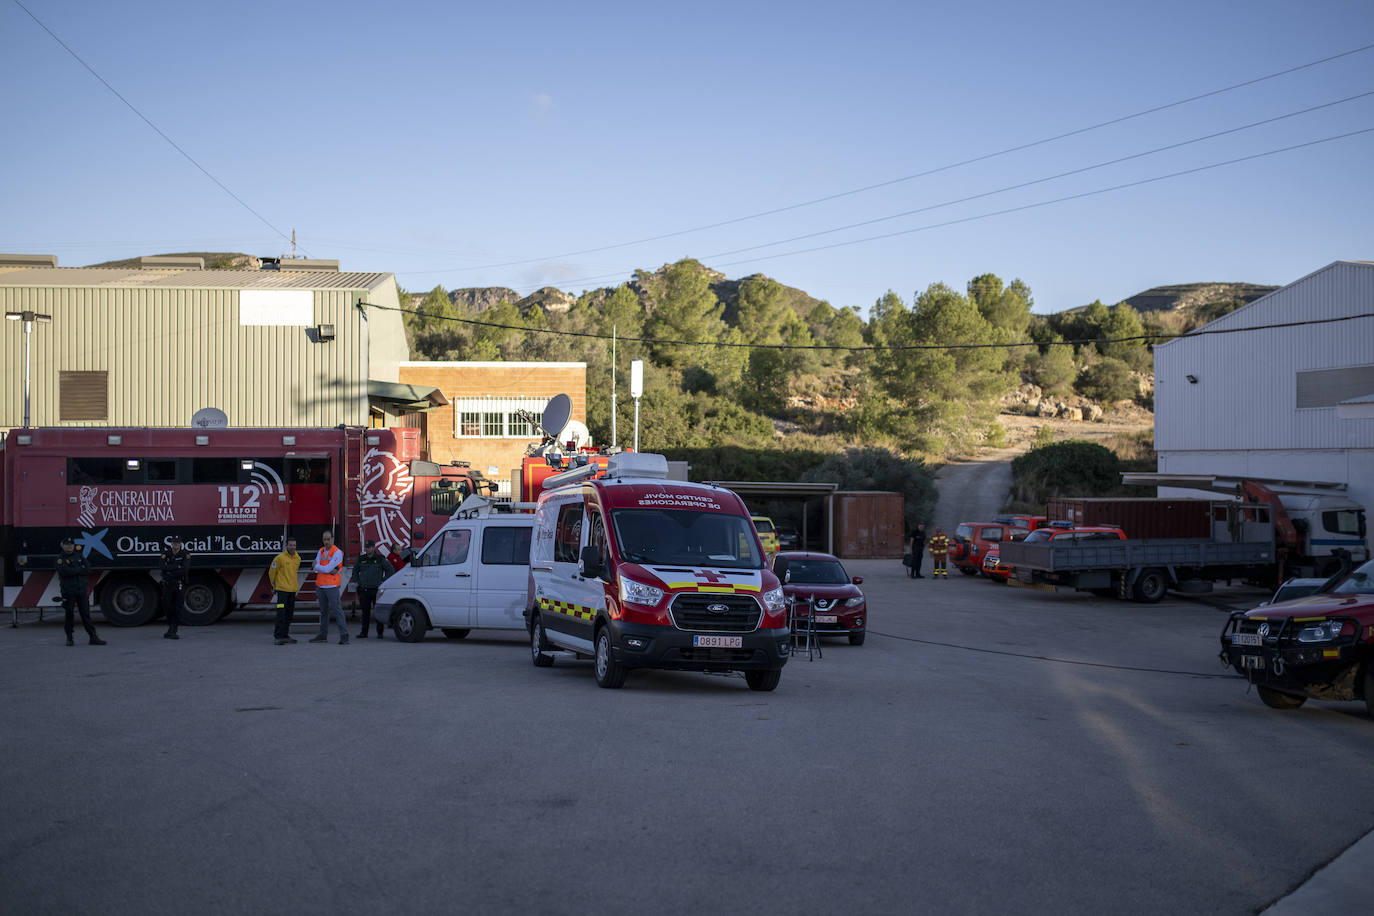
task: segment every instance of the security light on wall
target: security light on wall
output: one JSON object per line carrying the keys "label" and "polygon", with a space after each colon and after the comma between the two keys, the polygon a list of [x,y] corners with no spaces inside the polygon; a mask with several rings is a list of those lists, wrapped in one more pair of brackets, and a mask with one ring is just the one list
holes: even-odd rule
{"label": "security light on wall", "polygon": [[316,328],[317,338],[319,342],[326,342],[334,340],[336,336],[336,332],[335,325],[331,324],[321,324]]}
{"label": "security light on wall", "polygon": [[1198,384],[1198,377],[1192,374],[1187,374],[1186,377],[1187,381],[1191,384]]}

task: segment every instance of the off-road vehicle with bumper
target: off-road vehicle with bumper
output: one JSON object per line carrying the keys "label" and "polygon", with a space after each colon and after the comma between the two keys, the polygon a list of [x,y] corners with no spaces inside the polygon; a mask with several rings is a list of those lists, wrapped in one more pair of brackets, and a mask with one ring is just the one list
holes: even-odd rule
{"label": "off-road vehicle with bumper", "polygon": [[1362,700],[1374,717],[1374,561],[1366,562],[1318,594],[1233,613],[1222,629],[1220,659],[1257,688],[1260,699],[1271,708],[1292,709],[1301,706],[1308,698],[1332,701]]}

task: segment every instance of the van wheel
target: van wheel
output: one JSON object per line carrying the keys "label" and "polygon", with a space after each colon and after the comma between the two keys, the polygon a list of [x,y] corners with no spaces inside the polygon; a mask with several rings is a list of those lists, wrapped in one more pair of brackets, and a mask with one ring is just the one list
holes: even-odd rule
{"label": "van wheel", "polygon": [[157,611],[157,593],[153,584],[145,575],[124,575],[115,577],[101,589],[99,605],[101,612],[107,622],[117,627],[129,627],[140,626],[153,619]]}
{"label": "van wheel", "polygon": [[423,608],[413,602],[408,601],[398,604],[393,614],[392,625],[396,638],[401,641],[415,643],[423,640],[425,634],[429,628],[429,620]]}
{"label": "van wheel", "polygon": [[466,638],[469,634],[471,629],[465,628],[443,628],[442,631],[445,637],[452,640],[460,640]]}
{"label": "van wheel", "polygon": [[849,644],[853,646],[859,646],[864,644],[866,633],[864,632],[860,632],[858,633],[852,633],[848,634]]}
{"label": "van wheel", "polygon": [[598,686],[605,688],[616,689],[622,687],[629,671],[614,659],[608,627],[604,626],[597,631],[595,642],[595,675]]}
{"label": "van wheel", "polygon": [[959,571],[965,575],[970,576],[977,575],[980,571],[972,567],[958,566]]}
{"label": "van wheel", "polygon": [[1134,587],[1134,596],[1136,601],[1144,603],[1157,603],[1164,597],[1168,588],[1168,577],[1164,570],[1156,568],[1151,568],[1143,571],[1138,578]]}
{"label": "van wheel", "polygon": [[1305,704],[1306,698],[1282,692],[1263,686],[1258,686],[1257,690],[1261,700],[1266,706],[1276,709],[1295,709]]}
{"label": "van wheel", "polygon": [[745,672],[745,679],[750,689],[754,691],[772,691],[779,685],[781,669],[764,671],[751,671]]}
{"label": "van wheel", "polygon": [[537,613],[533,617],[530,630],[531,634],[531,656],[533,664],[537,667],[551,667],[554,662],[554,657],[545,651],[544,631],[541,617]]}
{"label": "van wheel", "polygon": [[206,626],[217,622],[224,614],[228,606],[227,590],[222,580],[213,575],[196,575],[191,578],[184,593],[180,619],[182,624],[190,626]]}

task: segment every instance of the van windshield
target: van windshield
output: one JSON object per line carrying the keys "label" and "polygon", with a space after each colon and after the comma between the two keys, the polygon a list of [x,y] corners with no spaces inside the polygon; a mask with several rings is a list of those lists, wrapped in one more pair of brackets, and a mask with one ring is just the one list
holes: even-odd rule
{"label": "van windshield", "polygon": [[621,555],[626,561],[644,564],[663,564],[760,569],[763,565],[750,519],[742,516],[685,509],[615,509],[610,513]]}

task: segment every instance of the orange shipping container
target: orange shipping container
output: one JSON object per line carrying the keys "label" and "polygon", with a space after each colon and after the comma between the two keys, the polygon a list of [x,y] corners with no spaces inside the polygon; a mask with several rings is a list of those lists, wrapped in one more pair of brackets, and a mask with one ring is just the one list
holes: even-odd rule
{"label": "orange shipping container", "polygon": [[832,505],[833,543],[836,556],[848,558],[900,558],[904,551],[905,530],[904,521],[904,499],[902,493],[881,491],[839,491],[834,494]]}

